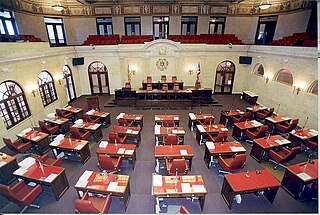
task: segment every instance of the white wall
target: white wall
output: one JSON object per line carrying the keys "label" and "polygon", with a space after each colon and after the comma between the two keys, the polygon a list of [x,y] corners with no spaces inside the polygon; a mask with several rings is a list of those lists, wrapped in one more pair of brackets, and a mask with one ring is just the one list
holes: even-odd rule
{"label": "white wall", "polygon": [[144,35],[153,35],[153,25],[152,16],[142,16],[141,19],[141,34]]}

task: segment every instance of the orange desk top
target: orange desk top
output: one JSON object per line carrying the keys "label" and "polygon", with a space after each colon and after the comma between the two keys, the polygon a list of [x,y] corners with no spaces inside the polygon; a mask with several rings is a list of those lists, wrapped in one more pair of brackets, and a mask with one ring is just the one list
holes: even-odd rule
{"label": "orange desk top", "polygon": [[159,135],[164,136],[169,134],[184,135],[185,135],[185,131],[183,127],[160,127],[160,132],[159,134],[155,134],[155,135]]}
{"label": "orange desk top", "polygon": [[99,117],[106,117],[111,114],[107,112],[97,111],[93,109],[85,113],[87,115]]}
{"label": "orange desk top", "polygon": [[50,146],[61,148],[71,149],[76,150],[81,150],[87,143],[88,145],[88,141],[77,139],[73,139],[64,137],[66,138],[63,139],[58,143],[54,141],[51,144],[50,142]]}
{"label": "orange desk top", "polygon": [[69,119],[60,117],[58,116],[57,115],[54,119],[50,119],[48,118],[44,119],[44,121],[59,125],[61,125],[69,121]]}
{"label": "orange desk top", "polygon": [[83,122],[79,125],[80,124],[75,124],[71,127],[81,128],[82,129],[88,130],[95,131],[102,126],[100,125],[102,124],[96,123],[87,122]]}
{"label": "orange desk top", "polygon": [[112,128],[111,130],[116,132],[117,133],[129,135],[137,135],[141,132],[141,128],[139,127],[133,127],[121,126],[117,125],[113,127]]}
{"label": "orange desk top", "polygon": [[5,154],[5,156],[6,158],[3,157],[3,154],[5,153],[1,152],[0,153],[0,162],[10,163],[11,162],[16,159],[15,157]]}
{"label": "orange desk top", "polygon": [[245,112],[241,110],[237,109],[232,109],[226,113],[221,113],[228,117],[239,115],[246,113]]}
{"label": "orange desk top", "polygon": [[228,132],[228,130],[224,125],[220,124],[217,124],[213,125],[197,125],[197,127],[198,131],[202,134],[205,133],[215,133],[224,132]]}
{"label": "orange desk top", "polygon": [[211,144],[214,144],[214,149],[209,146],[208,148],[208,146],[210,142],[206,142],[206,145],[209,150],[210,154],[228,153],[237,152],[244,152],[247,150],[240,144],[242,143],[238,142],[234,141],[235,142],[223,142],[225,143],[217,142]]}
{"label": "orange desk top", "polygon": [[214,118],[212,119],[216,118],[211,114],[194,114],[195,117],[196,118],[192,120],[198,120],[202,121],[206,119],[207,118]]}

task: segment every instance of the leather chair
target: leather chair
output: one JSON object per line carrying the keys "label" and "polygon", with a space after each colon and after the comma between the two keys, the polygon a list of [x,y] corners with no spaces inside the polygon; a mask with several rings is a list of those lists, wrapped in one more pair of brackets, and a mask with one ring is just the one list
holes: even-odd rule
{"label": "leather chair", "polygon": [[214,118],[210,117],[206,118],[205,119],[202,123],[200,120],[197,120],[197,123],[203,125],[213,125],[214,123]]}
{"label": "leather chair", "polygon": [[289,122],[286,122],[288,121],[281,123],[277,124],[276,126],[276,130],[277,130],[282,133],[287,133],[291,131],[296,128],[297,125],[299,121],[299,119],[293,119]]}
{"label": "leather chair", "polygon": [[98,157],[98,168],[102,171],[104,170],[108,172],[109,173],[114,173],[118,171],[119,171],[121,165],[122,159],[122,157],[121,156],[115,157],[110,157],[109,155],[103,154],[99,154]]}
{"label": "leather chair", "polygon": [[99,111],[100,109],[99,104],[99,100],[98,96],[91,96],[86,98],[87,102],[87,103],[88,110],[95,109],[93,110],[97,110]]}
{"label": "leather chair", "polygon": [[166,75],[162,75],[161,77],[161,81],[164,82],[166,82]]}
{"label": "leather chair", "polygon": [[26,142],[24,142],[20,139],[17,140],[13,142],[12,141],[10,138],[3,138],[3,142],[5,143],[8,148],[14,151],[17,151],[19,153],[24,153],[28,151],[32,147],[32,143],[30,141]]}
{"label": "leather chair", "polygon": [[153,90],[152,85],[153,84],[147,84],[147,91],[152,91]]}
{"label": "leather chair", "polygon": [[[176,174],[180,176],[185,175],[188,173],[188,167],[187,163],[185,159],[176,159],[170,160],[166,159],[166,171],[167,175],[176,175]],[[176,172],[177,170],[177,174]]]}
{"label": "leather chair", "polygon": [[272,116],[273,112],[274,112],[274,108],[270,108],[268,111],[268,109],[256,112],[256,117],[261,120],[263,120],[268,117]]}
{"label": "leather chair", "polygon": [[24,206],[23,210],[19,213],[23,213],[29,206],[31,207],[40,208],[40,206],[32,204],[37,197],[41,194],[42,190],[42,189],[41,185],[31,186],[27,185],[24,181],[20,181],[11,187],[0,184],[0,194],[1,194],[9,199],[13,202]]}
{"label": "leather chair", "polygon": [[60,117],[70,119],[73,117],[73,114],[68,112],[61,109],[56,109],[56,114]]}
{"label": "leather chair", "polygon": [[35,159],[40,161],[43,164],[49,166],[61,166],[62,164],[62,159],[60,157],[56,159],[51,158],[47,155],[49,154],[45,154],[41,156],[39,155],[31,154],[31,157],[35,158]]}
{"label": "leather chair", "polygon": [[305,144],[307,148],[311,149],[313,151],[317,152],[318,150],[318,136],[308,139],[307,140]]}
{"label": "leather chair", "polygon": [[152,81],[152,77],[151,76],[147,76],[147,83],[151,83]]}
{"label": "leather chair", "polygon": [[268,126],[266,125],[264,125],[258,128],[255,128],[246,130],[246,133],[245,133],[247,137],[248,137],[251,142],[252,142],[254,138],[255,139],[265,137],[267,132],[268,132]]}
{"label": "leather chair", "polygon": [[190,212],[183,206],[181,206],[180,209],[176,214],[190,214]]}
{"label": "leather chair", "polygon": [[47,123],[41,120],[37,121],[39,122],[39,125],[42,131],[51,135],[57,134],[58,133],[60,129],[58,125],[53,126],[49,123]]}
{"label": "leather chair", "polygon": [[103,214],[108,213],[109,207],[110,209],[111,200],[111,196],[109,193],[106,198],[102,197],[94,196],[89,196],[88,191],[86,191],[81,199],[76,199],[75,206],[75,211],[76,213],[93,214]]}
{"label": "leather chair", "polygon": [[86,122],[95,123],[100,123],[100,118],[98,117],[85,114],[84,117],[84,118]]}
{"label": "leather chair", "polygon": [[81,132],[78,128],[72,127],[70,127],[70,131],[72,138],[84,140],[87,140],[90,136],[91,135],[89,131],[83,132]]}
{"label": "leather chair", "polygon": [[277,149],[273,149],[269,150],[268,155],[270,159],[269,160],[269,161],[274,163],[277,165],[273,168],[276,170],[278,166],[286,167],[283,165],[282,164],[287,162],[293,159],[296,155],[300,153],[301,149],[301,147],[299,146],[297,146],[290,149],[283,147]]}
{"label": "leather chair", "polygon": [[126,126],[131,127],[133,124],[133,120],[132,122],[128,122],[128,120],[123,118],[119,118],[118,120],[118,124],[121,126]]}
{"label": "leather chair", "polygon": [[164,120],[162,123],[162,127],[175,127],[175,124],[173,120]]}
{"label": "leather chair", "polygon": [[172,82],[176,82],[177,80],[177,76],[172,76]]}
{"label": "leather chair", "polygon": [[235,154],[230,158],[225,158],[221,156],[218,157],[218,162],[220,166],[221,166],[223,170],[219,170],[219,173],[225,173],[229,174],[240,170],[245,166],[246,158],[246,154]]}
{"label": "leather chair", "polygon": [[127,139],[127,136],[121,137],[123,138],[119,137],[118,133],[113,130],[110,130],[109,135],[109,143],[115,143],[116,140],[117,144],[125,144]]}
{"label": "leather chair", "polygon": [[212,136],[210,133],[208,136],[208,141],[217,142],[226,142],[228,138],[228,133],[226,132],[219,132],[217,136]]}
{"label": "leather chair", "polygon": [[178,135],[174,134],[169,134],[164,138],[163,143],[163,145],[179,145],[180,143]]}
{"label": "leather chair", "polygon": [[169,87],[168,89],[168,84],[163,84],[162,87],[163,92],[164,91],[168,91]]}
{"label": "leather chair", "polygon": [[252,119],[251,118],[251,113],[249,112],[245,112],[244,114],[237,116],[231,116],[231,118],[234,124],[235,123],[242,122],[248,120]]}

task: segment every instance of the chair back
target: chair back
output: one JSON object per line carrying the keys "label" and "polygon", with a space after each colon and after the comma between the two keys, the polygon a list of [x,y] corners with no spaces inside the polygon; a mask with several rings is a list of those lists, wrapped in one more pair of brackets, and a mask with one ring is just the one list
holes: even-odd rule
{"label": "chair back", "polygon": [[13,192],[12,191],[9,186],[4,185],[0,184],[0,194],[6,197],[12,201],[13,202],[17,203],[21,203],[21,199]]}
{"label": "chair back", "polygon": [[183,206],[181,206],[179,211],[177,212],[180,214],[190,214],[190,212]]}
{"label": "chair back", "polygon": [[260,127],[255,137],[256,138],[261,138],[265,136],[268,131],[268,126],[266,125],[264,125]]}
{"label": "chair back", "polygon": [[180,90],[179,85],[180,84],[174,83],[173,88],[174,91],[179,91]]}
{"label": "chair back", "polygon": [[267,112],[266,117],[268,117],[272,116],[273,112],[274,112],[274,108],[270,108],[268,114]]}
{"label": "chair back", "polygon": [[96,209],[93,205],[91,201],[87,200],[76,199],[75,205],[76,209],[76,212],[81,213],[94,213],[99,214],[100,212],[100,211]]}
{"label": "chair back", "polygon": [[230,169],[237,170],[239,170],[243,168],[245,164],[246,160],[246,155],[245,153],[243,154],[234,154],[233,157],[234,160],[230,163]]}
{"label": "chair back", "polygon": [[120,145],[121,141],[121,140],[117,132],[113,131],[110,130],[109,135],[109,143],[115,143],[115,139]]}
{"label": "chair back", "polygon": [[42,131],[46,133],[50,133],[49,134],[51,133],[47,127],[46,123],[44,121],[40,120],[38,121],[39,123],[39,125]]}
{"label": "chair back", "polygon": [[242,116],[240,121],[242,122],[243,121],[252,119],[251,118],[251,113],[249,112],[245,112]]}
{"label": "chair back", "polygon": [[163,92],[164,91],[168,91],[168,84],[163,84],[162,87]]}
{"label": "chair back", "polygon": [[217,136],[213,138],[213,142],[226,142],[228,137],[228,133],[226,132],[219,132]]}
{"label": "chair back", "polygon": [[285,160],[288,161],[289,161],[294,158],[297,154],[299,154],[301,150],[301,146],[297,146],[292,148],[291,149]]}
{"label": "chair back", "polygon": [[81,136],[77,128],[73,127],[70,127],[70,132],[73,138],[80,139],[81,139]]}
{"label": "chair back", "polygon": [[93,109],[96,110],[100,110],[99,104],[99,100],[98,96],[91,96],[86,98],[87,102],[88,111],[89,110]]}
{"label": "chair back", "polygon": [[11,139],[9,138],[5,138],[4,136],[3,141],[9,149],[15,150],[14,144],[13,143]]}
{"label": "chair back", "polygon": [[187,170],[186,168],[187,164],[185,159],[173,159],[172,164],[170,168],[170,173],[175,173],[177,170],[178,175],[185,174],[186,174]]}
{"label": "chair back", "polygon": [[131,124],[126,120],[128,119],[120,118],[118,120],[118,124],[121,126],[128,126]]}
{"label": "chair back", "polygon": [[165,120],[162,122],[162,126],[165,127],[175,127],[175,124],[173,120]]}
{"label": "chair back", "polygon": [[179,143],[179,139],[177,135],[173,134],[168,134],[167,138],[166,136],[163,142],[164,144],[165,145],[178,145]]}
{"label": "chair back", "polygon": [[289,132],[296,128],[297,125],[299,121],[299,119],[292,119],[290,125],[287,129],[287,132]]}
{"label": "chair back", "polygon": [[59,109],[56,109],[56,112],[57,116],[62,117],[64,117],[63,110]]}
{"label": "chair back", "polygon": [[153,84],[147,84],[147,89],[148,91],[152,91],[153,90],[152,85]]}
{"label": "chair back", "polygon": [[172,82],[176,82],[177,80],[177,76],[172,76]]}
{"label": "chair back", "polygon": [[166,75],[162,75],[161,77],[161,81],[166,82]]}
{"label": "chair back", "polygon": [[205,125],[212,125],[214,122],[214,118],[210,117],[209,118],[205,118],[205,119],[202,124]]}
{"label": "chair back", "polygon": [[152,77],[151,76],[147,76],[147,82],[150,83],[152,82]]}
{"label": "chair back", "polygon": [[105,154],[99,154],[98,157],[98,161],[101,169],[108,171],[108,170],[111,171],[115,169],[114,165],[110,156]]}

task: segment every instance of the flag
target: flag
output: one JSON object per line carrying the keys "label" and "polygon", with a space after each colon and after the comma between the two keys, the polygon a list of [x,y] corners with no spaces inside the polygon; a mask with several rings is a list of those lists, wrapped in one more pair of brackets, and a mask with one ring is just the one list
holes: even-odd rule
{"label": "flag", "polygon": [[128,80],[129,84],[131,81],[131,76],[129,67],[129,63],[127,68]]}
{"label": "flag", "polygon": [[200,61],[198,64],[198,68],[197,75],[196,82],[199,82],[200,74],[201,73],[200,66]]}

